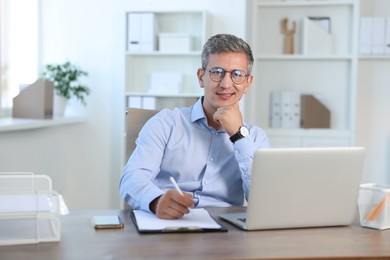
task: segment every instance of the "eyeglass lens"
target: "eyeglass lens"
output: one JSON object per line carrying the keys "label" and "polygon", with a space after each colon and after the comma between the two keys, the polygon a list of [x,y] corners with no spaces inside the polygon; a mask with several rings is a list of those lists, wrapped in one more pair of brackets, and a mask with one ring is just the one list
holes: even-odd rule
{"label": "eyeglass lens", "polygon": [[240,84],[244,83],[244,82],[247,77],[247,76],[244,71],[240,70],[225,71],[223,68],[215,67],[217,68],[211,68],[210,71],[209,70],[211,80],[218,82],[222,81],[225,76],[226,73],[230,73],[230,77],[234,84]]}

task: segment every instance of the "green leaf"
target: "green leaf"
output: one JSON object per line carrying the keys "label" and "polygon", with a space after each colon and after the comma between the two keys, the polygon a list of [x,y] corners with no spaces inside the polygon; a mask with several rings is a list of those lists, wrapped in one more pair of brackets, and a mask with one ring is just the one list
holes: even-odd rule
{"label": "green leaf", "polygon": [[62,64],[48,64],[45,66],[41,76],[41,78],[49,80],[54,83],[56,93],[65,97],[69,99],[73,97],[77,98],[82,104],[86,105],[86,98],[90,93],[91,91],[89,87],[80,84],[79,81],[80,77],[88,76],[88,73],[82,70],[73,64],[68,61]]}

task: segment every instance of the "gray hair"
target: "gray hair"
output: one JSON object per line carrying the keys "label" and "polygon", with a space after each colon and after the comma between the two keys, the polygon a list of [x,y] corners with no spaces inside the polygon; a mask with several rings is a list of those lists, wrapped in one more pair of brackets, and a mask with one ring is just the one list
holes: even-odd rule
{"label": "gray hair", "polygon": [[210,54],[227,53],[242,53],[246,54],[248,63],[248,74],[252,73],[251,72],[254,60],[251,48],[248,43],[247,43],[242,39],[233,35],[227,34],[217,34],[217,35],[210,37],[203,47],[202,54],[201,52],[202,69],[205,70],[208,64]]}

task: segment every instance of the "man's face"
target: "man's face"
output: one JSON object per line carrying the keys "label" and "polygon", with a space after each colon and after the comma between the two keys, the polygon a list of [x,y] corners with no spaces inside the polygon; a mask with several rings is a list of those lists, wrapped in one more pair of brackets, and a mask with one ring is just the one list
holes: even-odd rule
{"label": "man's face", "polygon": [[[212,113],[219,107],[232,105],[240,100],[244,93],[248,92],[254,76],[245,77],[248,73],[247,68],[247,56],[243,53],[220,53],[218,54],[211,54],[209,57],[209,62],[206,69],[203,71],[198,69],[198,77],[200,86],[204,88],[204,98],[203,105],[206,111]],[[210,76],[210,69],[218,68],[216,72],[225,71],[225,77],[219,82],[213,81]],[[239,71],[243,72],[243,75],[245,79],[242,84],[237,84],[232,81],[232,72],[234,75],[235,80]]]}

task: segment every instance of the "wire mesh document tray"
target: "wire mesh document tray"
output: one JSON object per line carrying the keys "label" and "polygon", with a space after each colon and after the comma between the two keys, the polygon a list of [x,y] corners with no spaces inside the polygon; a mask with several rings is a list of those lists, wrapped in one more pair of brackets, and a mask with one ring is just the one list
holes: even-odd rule
{"label": "wire mesh document tray", "polygon": [[0,245],[6,245],[27,244],[45,242],[60,241],[60,221],[58,217],[60,214],[60,197],[58,193],[52,190],[52,182],[49,176],[41,175],[35,175],[31,173],[0,173]]}

